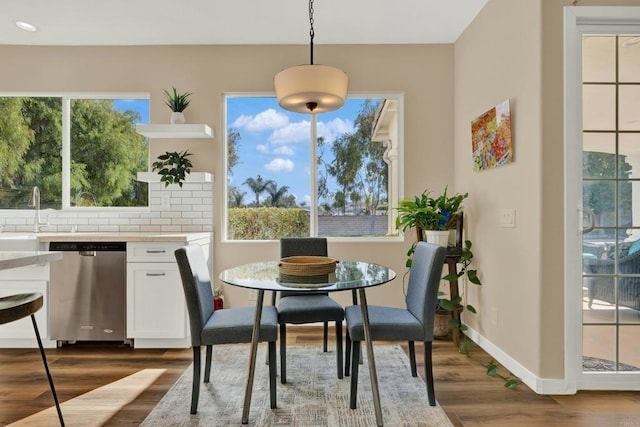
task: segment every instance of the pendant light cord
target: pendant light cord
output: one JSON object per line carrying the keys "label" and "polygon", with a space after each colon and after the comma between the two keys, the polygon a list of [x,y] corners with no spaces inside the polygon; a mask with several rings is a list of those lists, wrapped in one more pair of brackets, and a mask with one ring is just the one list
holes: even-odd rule
{"label": "pendant light cord", "polygon": [[313,59],[313,48],[314,34],[315,36],[314,30],[313,23],[314,25],[313,12],[314,12],[313,5],[313,0],[309,0],[309,10],[310,32],[310,64],[312,65],[314,64]]}

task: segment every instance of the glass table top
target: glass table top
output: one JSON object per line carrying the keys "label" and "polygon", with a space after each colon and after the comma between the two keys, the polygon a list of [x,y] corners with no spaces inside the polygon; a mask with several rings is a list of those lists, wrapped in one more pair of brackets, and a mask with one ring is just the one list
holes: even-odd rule
{"label": "glass table top", "polygon": [[256,289],[279,291],[320,290],[328,292],[350,290],[378,286],[393,280],[396,276],[395,271],[383,265],[359,261],[339,261],[333,273],[317,276],[298,276],[282,274],[279,267],[279,261],[269,261],[245,264],[225,270],[219,276],[220,280],[234,286]]}

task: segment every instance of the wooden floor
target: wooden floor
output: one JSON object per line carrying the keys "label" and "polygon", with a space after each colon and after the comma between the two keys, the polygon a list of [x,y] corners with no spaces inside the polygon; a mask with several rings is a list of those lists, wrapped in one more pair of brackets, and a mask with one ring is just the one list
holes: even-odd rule
{"label": "wooden floor", "polygon": [[[482,365],[491,358],[479,349],[472,350],[471,357],[460,355],[450,341],[435,341],[434,346],[434,367],[436,398],[455,426],[640,426],[640,392],[581,392],[572,396],[539,396],[523,385],[514,390],[504,389],[502,380],[487,376]],[[166,370],[151,386],[144,388],[134,400],[124,406],[113,404],[111,409],[113,413],[104,425],[113,426],[138,426],[163,395],[191,362],[191,350],[135,350],[119,345],[100,345],[80,344],[46,351],[60,400],[63,402],[142,370],[151,368]],[[0,349],[0,426],[7,425],[52,406],[53,402],[37,349]],[[321,340],[321,329],[307,326],[297,327],[290,326],[287,339],[290,345],[318,345]],[[416,344],[420,373],[423,377],[422,347]],[[52,412],[53,417],[48,425],[56,425],[56,414]],[[92,408],[86,408],[87,414],[91,413]]]}

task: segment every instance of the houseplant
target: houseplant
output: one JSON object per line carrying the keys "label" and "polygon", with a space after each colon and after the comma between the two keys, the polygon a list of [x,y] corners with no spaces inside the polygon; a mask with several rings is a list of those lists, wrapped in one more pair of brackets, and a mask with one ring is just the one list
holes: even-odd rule
{"label": "houseplant", "polygon": [[155,171],[157,170],[161,177],[160,181],[165,183],[165,187],[171,184],[177,184],[182,187],[182,181],[186,180],[186,175],[190,173],[192,165],[191,161],[187,157],[192,155],[186,150],[180,153],[176,152],[166,152],[158,157],[158,160],[152,164],[152,170]]}
{"label": "houseplant", "polygon": [[172,87],[172,93],[163,88],[163,90],[165,97],[165,104],[170,108],[172,112],[170,122],[172,124],[182,124],[187,123],[183,113],[190,103],[189,97],[193,94],[189,92],[182,93],[180,94],[175,87]]}
{"label": "houseplant", "polygon": [[[410,228],[416,228],[416,241],[425,240],[430,243],[438,244],[442,246],[448,246],[450,230],[456,228],[457,216],[461,213],[463,200],[468,197],[468,193],[448,195],[446,186],[444,192],[436,198],[431,197],[431,191],[425,190],[421,195],[399,201],[397,209],[396,228],[403,232]],[[413,244],[408,253],[407,267],[410,267],[414,246]]]}

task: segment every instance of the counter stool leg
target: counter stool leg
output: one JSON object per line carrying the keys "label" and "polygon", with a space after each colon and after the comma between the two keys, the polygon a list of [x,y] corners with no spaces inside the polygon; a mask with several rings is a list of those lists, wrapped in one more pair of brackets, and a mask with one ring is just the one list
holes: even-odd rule
{"label": "counter stool leg", "polygon": [[55,403],[60,424],[63,427],[65,426],[63,416],[60,407],[57,395],[49,368],[41,339],[37,325],[35,317],[32,313],[31,318],[43,362]]}

